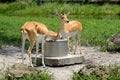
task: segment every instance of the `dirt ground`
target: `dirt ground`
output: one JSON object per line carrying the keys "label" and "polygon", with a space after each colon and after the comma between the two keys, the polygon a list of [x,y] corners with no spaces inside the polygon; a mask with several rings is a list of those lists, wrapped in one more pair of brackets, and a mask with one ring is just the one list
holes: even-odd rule
{"label": "dirt ground", "polygon": [[[107,65],[112,64],[116,64],[120,65],[120,53],[113,53],[105,52],[101,52],[94,47],[88,47],[82,46],[82,51],[84,54],[85,61],[81,64],[77,64],[68,66],[58,67],[48,67],[48,66],[45,68],[44,68],[41,66],[35,68],[42,69],[46,69],[49,73],[53,75],[53,79],[56,80],[71,80],[73,72],[77,72],[78,71],[86,64],[91,62],[96,64]],[[18,63],[22,62],[21,57],[21,48],[12,46],[3,46],[1,50],[0,48],[0,69],[3,69],[5,67],[9,67],[16,63]],[[24,62],[27,63],[27,61]]]}

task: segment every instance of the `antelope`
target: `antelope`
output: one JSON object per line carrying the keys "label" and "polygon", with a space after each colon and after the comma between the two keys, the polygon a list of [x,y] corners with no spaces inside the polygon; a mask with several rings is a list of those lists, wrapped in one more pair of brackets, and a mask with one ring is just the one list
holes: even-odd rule
{"label": "antelope", "polygon": [[[68,55],[70,52],[70,37],[73,37],[75,44],[74,54],[76,54],[77,46],[79,42],[79,46],[80,44],[80,36],[82,29],[82,25],[79,21],[73,20],[74,21],[69,21],[69,19],[67,18],[69,14],[70,13],[65,14],[61,14],[57,13],[55,14],[59,17],[60,21],[60,27],[58,32],[60,32],[63,38],[67,38],[68,42]],[[80,50],[80,54],[82,54],[81,48]],[[78,39],[77,41],[76,36],[77,34]]]}
{"label": "antelope", "polygon": [[28,39],[30,43],[30,45],[27,52],[29,60],[31,66],[33,67],[31,56],[31,52],[34,46],[34,45],[36,41],[36,50],[35,63],[36,65],[36,59],[38,52],[39,47],[39,43],[43,44],[42,45],[42,63],[43,67],[45,67],[44,58],[44,50],[46,39],[49,40],[55,40],[59,37],[59,33],[48,30],[45,24],[37,22],[25,22],[25,24],[21,27],[22,39],[22,61],[24,64],[23,56],[24,52],[25,44],[26,39]]}

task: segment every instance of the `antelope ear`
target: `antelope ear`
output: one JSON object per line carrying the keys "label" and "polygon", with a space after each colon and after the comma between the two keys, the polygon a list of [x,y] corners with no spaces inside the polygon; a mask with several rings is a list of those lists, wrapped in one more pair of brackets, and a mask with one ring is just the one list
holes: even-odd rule
{"label": "antelope ear", "polygon": [[61,15],[57,12],[56,11],[56,16],[60,16]]}
{"label": "antelope ear", "polygon": [[69,16],[70,12],[69,12],[65,15]]}

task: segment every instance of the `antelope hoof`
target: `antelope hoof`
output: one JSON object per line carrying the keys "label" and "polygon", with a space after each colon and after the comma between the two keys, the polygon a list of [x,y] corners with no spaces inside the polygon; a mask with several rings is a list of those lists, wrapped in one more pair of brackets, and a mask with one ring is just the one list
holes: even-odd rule
{"label": "antelope hoof", "polygon": [[32,67],[34,67],[32,63],[31,66]]}
{"label": "antelope hoof", "polygon": [[44,63],[43,68],[45,68],[46,67]]}
{"label": "antelope hoof", "polygon": [[36,67],[37,66],[34,62],[33,66]]}
{"label": "antelope hoof", "polygon": [[75,55],[76,55],[75,51],[74,54]]}
{"label": "antelope hoof", "polygon": [[80,56],[81,55],[84,53],[80,52]]}
{"label": "antelope hoof", "polygon": [[28,65],[28,67],[35,67],[32,65]]}
{"label": "antelope hoof", "polygon": [[67,53],[69,56],[70,52],[70,51],[68,51]]}

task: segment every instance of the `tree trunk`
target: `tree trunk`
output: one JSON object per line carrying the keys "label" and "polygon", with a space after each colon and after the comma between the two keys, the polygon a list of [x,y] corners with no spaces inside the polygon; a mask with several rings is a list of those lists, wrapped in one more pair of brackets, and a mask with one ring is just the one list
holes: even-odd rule
{"label": "tree trunk", "polygon": [[39,7],[42,3],[42,0],[37,0],[37,4]]}

